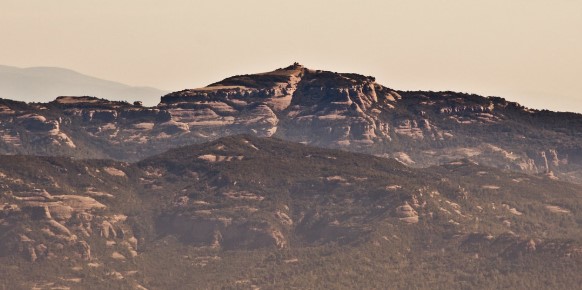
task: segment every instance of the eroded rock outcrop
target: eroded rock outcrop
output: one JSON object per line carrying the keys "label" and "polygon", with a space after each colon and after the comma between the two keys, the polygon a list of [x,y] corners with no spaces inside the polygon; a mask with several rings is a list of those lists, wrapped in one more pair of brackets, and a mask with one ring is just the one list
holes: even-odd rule
{"label": "eroded rock outcrop", "polygon": [[419,217],[418,218],[418,214],[414,208],[407,202],[404,203],[404,204],[396,208],[396,213],[399,218],[402,222],[411,224],[416,223],[418,223]]}

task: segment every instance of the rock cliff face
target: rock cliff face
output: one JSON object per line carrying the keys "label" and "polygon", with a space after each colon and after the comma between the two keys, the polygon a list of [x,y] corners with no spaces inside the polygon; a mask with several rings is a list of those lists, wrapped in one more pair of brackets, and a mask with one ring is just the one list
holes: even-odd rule
{"label": "rock cliff face", "polygon": [[8,154],[59,155],[134,161],[178,146],[205,142],[225,136],[244,133],[267,137],[272,136],[301,143],[397,158],[405,164],[422,167],[438,164],[461,158],[468,158],[482,164],[529,173],[545,174],[551,172],[558,178],[582,183],[582,153],[579,130],[582,126],[582,115],[531,110],[498,97],[485,97],[449,92],[406,92],[394,90],[376,83],[374,78],[350,73],[337,73],[308,69],[298,64],[266,73],[231,77],[203,88],[180,91],[163,96],[158,106],[148,107],[87,97],[61,97],[52,102],[44,104],[28,104],[0,99],[0,153]]}

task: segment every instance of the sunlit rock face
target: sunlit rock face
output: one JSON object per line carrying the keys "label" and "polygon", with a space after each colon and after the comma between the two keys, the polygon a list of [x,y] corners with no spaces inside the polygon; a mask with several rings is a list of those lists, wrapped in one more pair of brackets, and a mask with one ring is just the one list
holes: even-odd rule
{"label": "sunlit rock face", "polygon": [[235,134],[251,134],[262,137],[275,137],[311,145],[340,149],[396,158],[409,165],[423,167],[447,162],[461,158],[468,158],[482,164],[523,172],[545,174],[551,171],[556,178],[582,182],[582,157],[578,129],[582,124],[581,115],[531,110],[498,97],[486,97],[450,92],[409,92],[393,90],[377,83],[373,77],[349,73],[337,73],[311,69],[296,64],[270,72],[230,77],[203,88],[183,90],[165,95],[157,106],[150,107],[90,97],[61,97],[47,104],[30,104],[0,99],[0,154],[60,155],[87,158],[109,158],[132,161],[159,153],[178,146],[200,143]]}

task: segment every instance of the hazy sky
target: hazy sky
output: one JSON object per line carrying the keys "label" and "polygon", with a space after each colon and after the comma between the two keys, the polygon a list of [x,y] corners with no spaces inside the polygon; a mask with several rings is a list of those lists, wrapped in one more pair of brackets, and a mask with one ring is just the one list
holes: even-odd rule
{"label": "hazy sky", "polygon": [[200,87],[232,75],[267,71],[299,62],[310,68],[374,75],[380,83],[392,88],[407,90],[450,90],[500,96],[519,102],[529,107],[582,112],[582,1],[576,0],[490,0],[486,1],[404,0],[312,1],[250,0],[227,1],[169,0],[163,1],[141,0],[0,0],[0,64],[22,67],[39,66],[65,67],[90,75],[134,85],[146,85],[168,90]]}

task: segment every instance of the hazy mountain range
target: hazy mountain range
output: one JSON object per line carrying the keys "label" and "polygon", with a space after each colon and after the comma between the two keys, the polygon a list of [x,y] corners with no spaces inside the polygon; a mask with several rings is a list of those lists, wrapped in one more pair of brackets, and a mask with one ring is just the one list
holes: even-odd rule
{"label": "hazy mountain range", "polygon": [[582,115],[533,110],[502,98],[447,92],[401,91],[378,84],[373,76],[317,70],[295,64],[269,72],[229,77],[206,87],[164,94],[158,105],[150,107],[92,97],[65,96],[46,103],[26,103],[0,98],[0,286],[9,289],[399,289],[578,289],[582,258]]}
{"label": "hazy mountain range", "polygon": [[148,87],[135,87],[116,82],[101,79],[85,75],[68,69],[53,67],[42,67],[20,68],[0,65],[0,97],[23,100],[31,102],[39,102],[51,100],[59,96],[92,96],[114,100],[124,101],[142,101],[144,104],[153,105],[158,103],[160,97],[167,92],[157,89]]}

